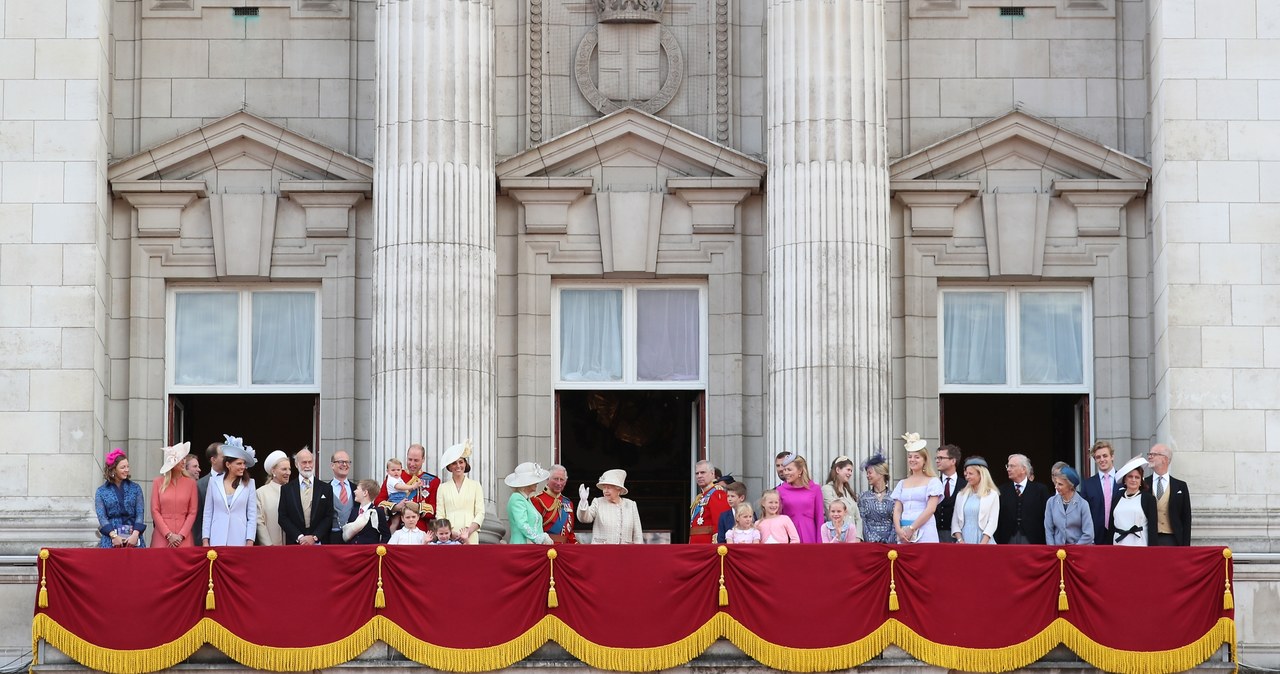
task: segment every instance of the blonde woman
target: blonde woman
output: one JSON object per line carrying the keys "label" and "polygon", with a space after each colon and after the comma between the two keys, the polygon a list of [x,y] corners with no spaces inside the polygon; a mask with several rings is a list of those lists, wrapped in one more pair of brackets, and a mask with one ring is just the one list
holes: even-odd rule
{"label": "blonde woman", "polygon": [[160,476],[153,480],[151,491],[151,511],[153,523],[151,548],[172,547],[191,547],[195,545],[192,535],[192,530],[197,514],[197,491],[196,482],[185,474],[183,467],[183,458],[189,451],[189,442],[162,449],[163,463],[160,470]]}
{"label": "blonde woman", "polygon": [[927,444],[917,433],[909,433],[902,436],[907,457],[908,475],[893,489],[895,530],[901,543],[930,542],[939,542],[934,516],[935,511],[943,493],[943,486],[935,476],[928,454]]}
{"label": "blonde woman", "polygon": [[974,456],[965,461],[963,474],[967,484],[957,495],[953,514],[951,534],[957,543],[980,544],[995,544],[994,535],[999,521],[999,492],[990,476],[988,464],[982,457]]}
{"label": "blonde woman", "polygon": [[869,486],[858,498],[858,508],[863,524],[863,540],[867,542],[884,543],[895,543],[895,528],[893,522],[893,501],[890,495],[890,475],[887,463],[883,455],[877,453],[861,464]]}
{"label": "blonde woman", "polygon": [[479,482],[467,477],[472,468],[469,459],[473,450],[469,440],[463,443],[451,446],[442,452],[440,459],[441,469],[444,473],[437,491],[435,517],[450,520],[457,528],[451,532],[454,538],[465,544],[479,544],[478,534],[486,515],[483,489]]}

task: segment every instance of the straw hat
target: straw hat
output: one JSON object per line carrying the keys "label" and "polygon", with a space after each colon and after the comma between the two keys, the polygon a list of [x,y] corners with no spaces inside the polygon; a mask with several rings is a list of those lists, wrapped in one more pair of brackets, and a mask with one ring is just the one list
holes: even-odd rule
{"label": "straw hat", "polygon": [[918,433],[911,432],[900,436],[904,442],[904,448],[906,452],[910,453],[922,451],[927,447],[927,442],[921,438]]}
{"label": "straw hat", "polygon": [[620,489],[622,495],[626,495],[629,490],[625,487],[626,471],[622,469],[612,469],[604,472],[598,481],[597,488],[603,489],[603,486],[608,485],[616,487]]}
{"label": "straw hat", "polygon": [[513,472],[504,479],[506,485],[513,488],[519,488],[535,485],[547,479],[550,475],[549,471],[543,470],[539,464],[531,462],[526,462],[518,465]]}
{"label": "straw hat", "polygon": [[163,462],[159,474],[163,476],[180,463],[190,451],[190,442],[186,442],[168,447],[162,448]]}
{"label": "straw hat", "polygon": [[466,459],[466,473],[471,472],[471,465],[469,458],[472,452],[471,442],[469,438],[463,443],[453,445],[445,449],[440,455],[438,469],[443,473],[448,466],[460,459]]}

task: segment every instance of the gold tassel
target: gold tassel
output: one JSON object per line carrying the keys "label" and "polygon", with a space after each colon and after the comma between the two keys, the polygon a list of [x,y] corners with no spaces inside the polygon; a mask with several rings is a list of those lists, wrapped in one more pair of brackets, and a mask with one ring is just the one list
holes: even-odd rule
{"label": "gold tassel", "polygon": [[716,549],[720,559],[720,570],[718,596],[718,606],[723,607],[728,606],[729,602],[727,590],[725,583],[724,567],[725,561],[725,557],[728,551],[726,545],[721,545]]}
{"label": "gold tassel", "polygon": [[216,551],[211,549],[207,553],[207,559],[209,560],[208,583],[208,588],[205,599],[205,611],[214,611],[216,606],[214,591],[213,573],[213,565],[218,556]]}
{"label": "gold tassel", "polygon": [[1067,555],[1065,549],[1060,549],[1055,553],[1060,563],[1060,592],[1058,598],[1058,611],[1064,612],[1069,610],[1068,600],[1065,589],[1064,561]]}
{"label": "gold tassel", "polygon": [[376,549],[378,560],[378,571],[377,586],[374,601],[374,609],[382,609],[386,608],[386,600],[383,586],[382,571],[382,561],[387,551],[385,546],[379,545]]}
{"label": "gold tassel", "polygon": [[1225,586],[1223,600],[1223,610],[1234,610],[1234,604],[1231,586],[1230,576],[1232,552],[1230,548],[1225,548],[1222,553],[1224,558]]}
{"label": "gold tassel", "polygon": [[899,602],[896,590],[896,584],[894,576],[894,565],[898,555],[897,550],[890,550],[888,553],[888,558],[890,561],[890,589],[888,603],[889,611],[894,612],[899,610]]}
{"label": "gold tassel", "polygon": [[547,550],[547,557],[549,561],[549,589],[547,599],[547,607],[550,609],[558,608],[558,598],[555,586],[554,573],[554,561],[557,556],[557,551],[553,548]]}
{"label": "gold tassel", "polygon": [[39,558],[42,564],[40,586],[38,594],[38,608],[49,608],[48,593],[46,585],[47,567],[47,562],[50,552],[46,549],[41,549],[39,553]]}

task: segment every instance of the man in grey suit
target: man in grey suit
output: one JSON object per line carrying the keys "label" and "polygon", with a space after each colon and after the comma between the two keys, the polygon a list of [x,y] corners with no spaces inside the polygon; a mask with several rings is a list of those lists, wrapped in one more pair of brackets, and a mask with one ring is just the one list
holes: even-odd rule
{"label": "man in grey suit", "polygon": [[353,507],[358,507],[354,499],[354,484],[348,477],[352,467],[350,455],[346,450],[339,450],[333,453],[331,464],[331,470],[333,475],[330,486],[334,495],[333,508],[334,512],[328,544],[343,544],[342,533],[342,525],[348,521]]}
{"label": "man in grey suit", "polygon": [[198,495],[198,508],[192,530],[193,541],[198,543],[202,540],[202,521],[205,499],[210,479],[216,477],[220,478],[224,470],[222,448],[222,443],[216,442],[208,446],[205,453],[210,462],[211,467],[209,473],[197,481]]}

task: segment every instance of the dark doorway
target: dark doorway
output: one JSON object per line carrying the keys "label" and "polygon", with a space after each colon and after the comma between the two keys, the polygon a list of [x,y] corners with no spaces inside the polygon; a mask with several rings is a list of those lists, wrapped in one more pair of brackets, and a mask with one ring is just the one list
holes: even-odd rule
{"label": "dark doorway", "polygon": [[592,499],[600,493],[594,487],[595,480],[606,470],[620,468],[627,471],[628,497],[636,502],[645,532],[671,532],[671,543],[685,543],[688,537],[688,510],[692,492],[692,468],[700,425],[701,391],[558,391],[558,414],[559,462],[565,465],[571,476],[570,491],[576,493],[576,484],[584,483],[592,487]]}
{"label": "dark doorway", "polygon": [[1037,480],[1051,487],[1050,474],[1054,462],[1064,461],[1076,468],[1081,443],[1088,444],[1088,415],[1087,396],[1073,394],[944,394],[939,397],[942,414],[941,432],[942,442],[958,445],[965,456],[980,455],[987,460],[994,480],[998,483],[1009,481],[1004,466],[1009,455],[1015,453],[1025,454],[1032,464]]}
{"label": "dark doorway", "polygon": [[[271,451],[278,449],[291,456],[305,445],[317,450],[315,441],[318,424],[318,396],[314,394],[184,394],[170,396],[170,442],[191,441],[191,451],[199,456],[203,474],[208,474],[209,462],[204,455],[205,448],[212,442],[221,442],[224,434],[242,437],[246,445],[253,447],[260,463],[249,471],[258,485],[266,484],[266,476],[261,463]],[[316,465],[325,465],[318,460]]]}

